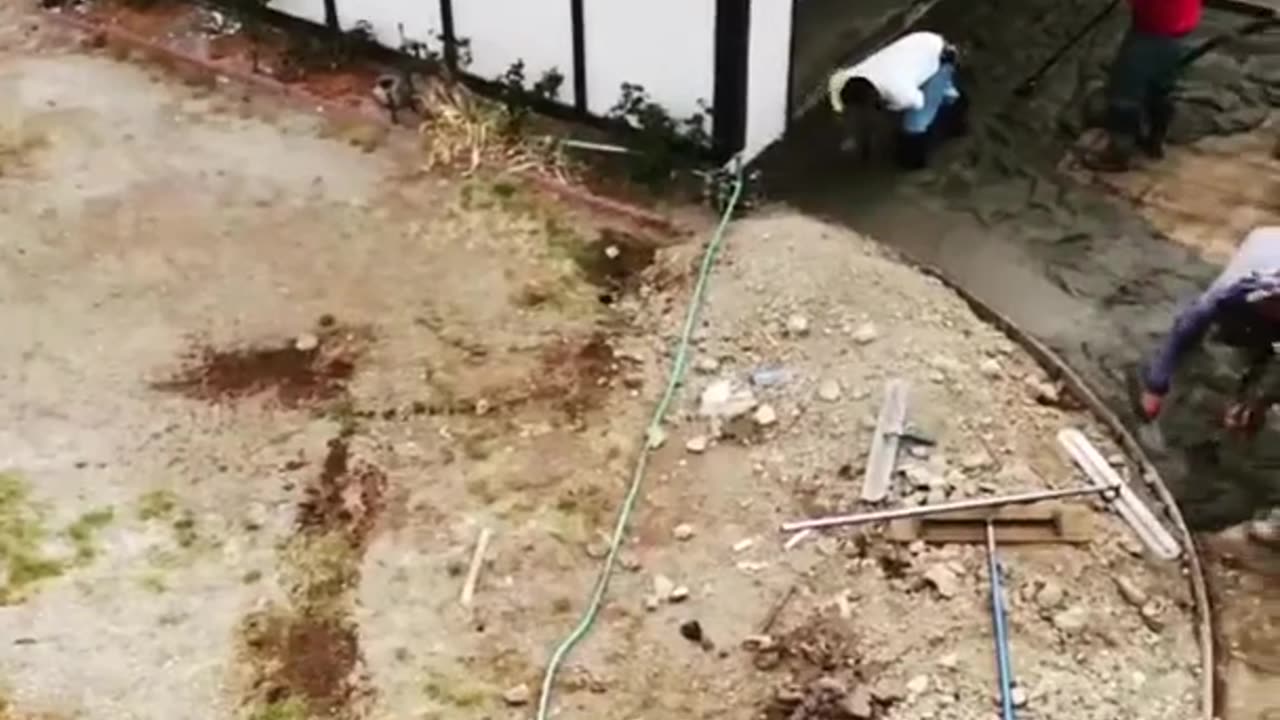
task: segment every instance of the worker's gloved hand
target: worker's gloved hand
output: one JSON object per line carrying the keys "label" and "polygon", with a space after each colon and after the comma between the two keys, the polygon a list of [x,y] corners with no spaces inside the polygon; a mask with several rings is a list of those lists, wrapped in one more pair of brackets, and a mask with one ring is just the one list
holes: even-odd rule
{"label": "worker's gloved hand", "polygon": [[1251,435],[1260,430],[1265,419],[1266,409],[1254,403],[1244,402],[1238,402],[1229,406],[1224,416],[1223,424],[1226,429]]}
{"label": "worker's gloved hand", "polygon": [[1148,390],[1144,390],[1141,395],[1140,402],[1141,411],[1145,419],[1149,421],[1155,420],[1159,415],[1162,409],[1163,401],[1163,396]]}

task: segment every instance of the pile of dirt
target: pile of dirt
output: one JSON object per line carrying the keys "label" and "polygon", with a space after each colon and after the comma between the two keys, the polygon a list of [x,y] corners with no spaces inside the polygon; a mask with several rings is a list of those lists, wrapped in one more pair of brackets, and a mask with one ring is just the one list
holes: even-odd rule
{"label": "pile of dirt", "polygon": [[349,467],[349,449],[347,437],[338,437],[330,440],[321,472],[316,481],[305,488],[305,499],[299,503],[297,521],[300,531],[307,533],[340,533],[353,548],[364,548],[385,505],[387,479],[382,470],[374,466],[365,464]]}

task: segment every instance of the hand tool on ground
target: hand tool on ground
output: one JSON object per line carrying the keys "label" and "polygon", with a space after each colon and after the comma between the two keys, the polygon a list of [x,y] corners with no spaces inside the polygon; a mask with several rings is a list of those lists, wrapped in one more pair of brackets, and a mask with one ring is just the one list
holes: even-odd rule
{"label": "hand tool on ground", "polygon": [[1002,720],[1016,720],[1012,695],[1013,682],[1007,622],[1004,606],[1000,564],[998,560],[994,524],[989,518],[986,525],[986,535],[991,593],[991,606],[993,618],[997,665],[999,680]]}
{"label": "hand tool on ground", "polygon": [[1072,427],[1059,431],[1058,440],[1078,467],[1083,471],[1094,485],[1100,488],[1118,488],[1118,496],[1113,506],[1148,549],[1158,557],[1168,560],[1176,559],[1181,555],[1182,547],[1165,528],[1109,463],[1103,457],[1082,432]]}
{"label": "hand tool on ground", "polygon": [[896,463],[899,444],[906,430],[905,426],[908,386],[905,380],[895,378],[888,382],[866,466],[861,498],[867,502],[877,502],[883,500],[889,492],[891,479]]}
{"label": "hand tool on ground", "polygon": [[1052,543],[1083,544],[1091,541],[1094,534],[1094,513],[1085,505],[1049,501],[1031,504],[948,512],[924,517],[908,518],[891,521],[885,531],[885,538],[893,542],[906,543],[921,541],[928,543],[965,543],[980,544],[985,542],[985,526],[990,521],[996,525],[999,542],[1003,544],[1029,544]]}
{"label": "hand tool on ground", "polygon": [[1075,46],[1104,22],[1119,3],[1119,0],[1111,0],[1097,15],[1092,18],[1074,34],[1037,69],[1014,89],[1014,95],[1021,97],[1026,97],[1032,94],[1038,86],[1039,81]]}
{"label": "hand tool on ground", "polygon": [[995,508],[1009,505],[1024,504],[1063,498],[1093,495],[1120,498],[1121,486],[1116,485],[1029,492],[1011,495],[976,498],[932,505],[893,509],[846,515],[810,519],[785,523],[781,527],[782,532],[795,532],[803,530],[855,525],[906,518],[919,517],[957,511],[985,508]]}

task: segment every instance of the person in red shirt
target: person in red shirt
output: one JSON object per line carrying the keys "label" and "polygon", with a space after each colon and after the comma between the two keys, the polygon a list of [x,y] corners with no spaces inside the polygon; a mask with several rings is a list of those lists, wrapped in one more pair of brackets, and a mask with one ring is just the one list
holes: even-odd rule
{"label": "person in red shirt", "polygon": [[1099,171],[1122,171],[1129,168],[1135,148],[1154,158],[1163,158],[1163,148],[1174,110],[1171,96],[1186,49],[1186,38],[1198,25],[1201,19],[1203,0],[1128,0],[1131,10],[1131,23],[1111,68],[1107,91],[1107,114],[1105,122],[1109,140],[1101,151],[1086,158],[1086,165]]}

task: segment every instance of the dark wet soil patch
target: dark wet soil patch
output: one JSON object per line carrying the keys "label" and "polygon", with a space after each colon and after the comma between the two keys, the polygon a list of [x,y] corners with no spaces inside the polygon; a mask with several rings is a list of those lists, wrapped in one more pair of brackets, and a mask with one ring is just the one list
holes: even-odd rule
{"label": "dark wet soil patch", "polygon": [[329,327],[312,336],[305,336],[268,346],[252,346],[224,349],[205,345],[193,348],[186,358],[183,369],[171,378],[151,384],[156,389],[212,403],[229,403],[261,395],[271,395],[280,406],[292,409],[334,399],[346,393],[349,381],[353,378],[366,336],[362,333]]}
{"label": "dark wet soil patch", "polygon": [[305,499],[299,504],[297,521],[299,530],[306,533],[340,533],[352,548],[364,548],[386,503],[387,480],[380,468],[365,464],[351,464],[347,438],[339,437],[329,441],[327,454],[320,474],[314,483],[305,489]]}
{"label": "dark wet soil patch", "polygon": [[355,716],[347,709],[358,689],[355,677],[360,656],[355,624],[343,619],[263,614],[247,618],[243,636],[247,649],[257,659],[263,673],[257,680],[257,691],[264,706],[280,708],[293,706],[306,711],[298,717],[346,718]]}
{"label": "dark wet soil patch", "polygon": [[545,349],[542,354],[541,372],[534,378],[531,399],[550,402],[574,419],[600,406],[612,387],[620,366],[608,337],[604,333],[596,332],[584,339],[559,341]]}
{"label": "dark wet soil patch", "polygon": [[643,273],[654,264],[657,248],[653,241],[619,230],[603,228],[594,241],[583,244],[574,250],[573,259],[586,279],[601,290],[600,299],[603,304],[612,304],[621,294],[635,290],[643,281]]}

